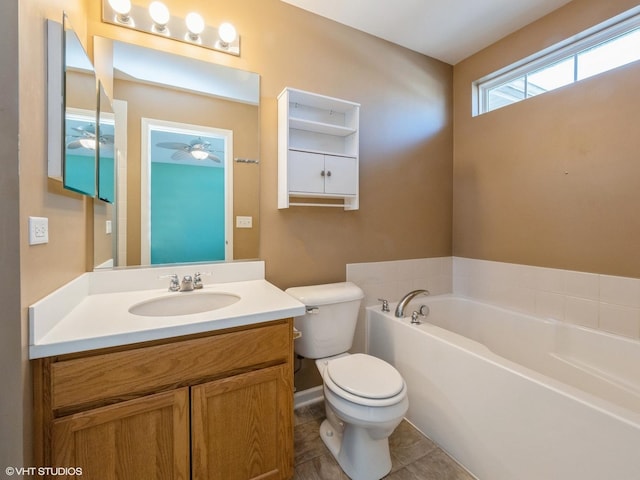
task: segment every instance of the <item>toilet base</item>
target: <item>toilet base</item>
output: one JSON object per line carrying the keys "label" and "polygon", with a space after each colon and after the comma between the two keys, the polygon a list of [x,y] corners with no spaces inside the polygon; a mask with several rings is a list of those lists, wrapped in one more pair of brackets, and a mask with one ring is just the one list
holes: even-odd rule
{"label": "toilet base", "polygon": [[323,441],[342,469],[352,480],[379,480],[391,471],[391,460],[389,451],[388,438],[372,439],[367,429],[353,425],[345,425],[343,433],[334,428],[326,418],[322,423],[320,429],[320,435]]}

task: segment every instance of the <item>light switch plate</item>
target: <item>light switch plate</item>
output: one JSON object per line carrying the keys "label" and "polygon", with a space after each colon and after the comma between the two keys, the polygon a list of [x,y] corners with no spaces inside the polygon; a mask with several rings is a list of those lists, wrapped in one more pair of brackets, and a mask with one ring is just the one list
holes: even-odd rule
{"label": "light switch plate", "polygon": [[40,244],[44,244],[48,243],[49,239],[48,230],[48,218],[44,217],[29,217],[29,244],[32,245]]}
{"label": "light switch plate", "polygon": [[252,217],[250,216],[236,216],[236,228],[252,228]]}

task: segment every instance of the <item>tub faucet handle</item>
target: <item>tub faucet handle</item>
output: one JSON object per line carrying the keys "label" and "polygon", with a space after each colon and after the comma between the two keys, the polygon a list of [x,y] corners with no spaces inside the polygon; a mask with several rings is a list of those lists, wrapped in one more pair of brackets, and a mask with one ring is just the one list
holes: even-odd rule
{"label": "tub faucet handle", "polygon": [[378,298],[378,300],[382,302],[382,305],[381,310],[384,312],[390,312],[389,305],[389,303],[387,299]]}
{"label": "tub faucet handle", "polygon": [[417,311],[413,311],[411,315],[411,324],[419,325],[423,322],[419,319],[424,317],[427,316],[422,313]]}

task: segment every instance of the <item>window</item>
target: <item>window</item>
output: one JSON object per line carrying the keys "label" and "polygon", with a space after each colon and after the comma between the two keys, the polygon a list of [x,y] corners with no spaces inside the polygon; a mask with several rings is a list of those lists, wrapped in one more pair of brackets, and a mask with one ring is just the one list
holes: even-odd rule
{"label": "window", "polygon": [[474,107],[474,115],[485,113],[570,84],[635,61],[640,60],[640,16],[636,8],[619,18],[615,18],[581,34],[577,40],[564,42],[481,79],[473,83],[477,93],[477,103]]}

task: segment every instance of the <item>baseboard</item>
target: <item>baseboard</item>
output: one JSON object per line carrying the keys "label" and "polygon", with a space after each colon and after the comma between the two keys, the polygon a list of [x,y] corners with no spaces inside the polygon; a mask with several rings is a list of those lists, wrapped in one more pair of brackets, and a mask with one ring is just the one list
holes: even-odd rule
{"label": "baseboard", "polygon": [[305,390],[299,391],[294,393],[294,409],[295,409],[312,404],[319,402],[323,400],[323,386],[319,385]]}

